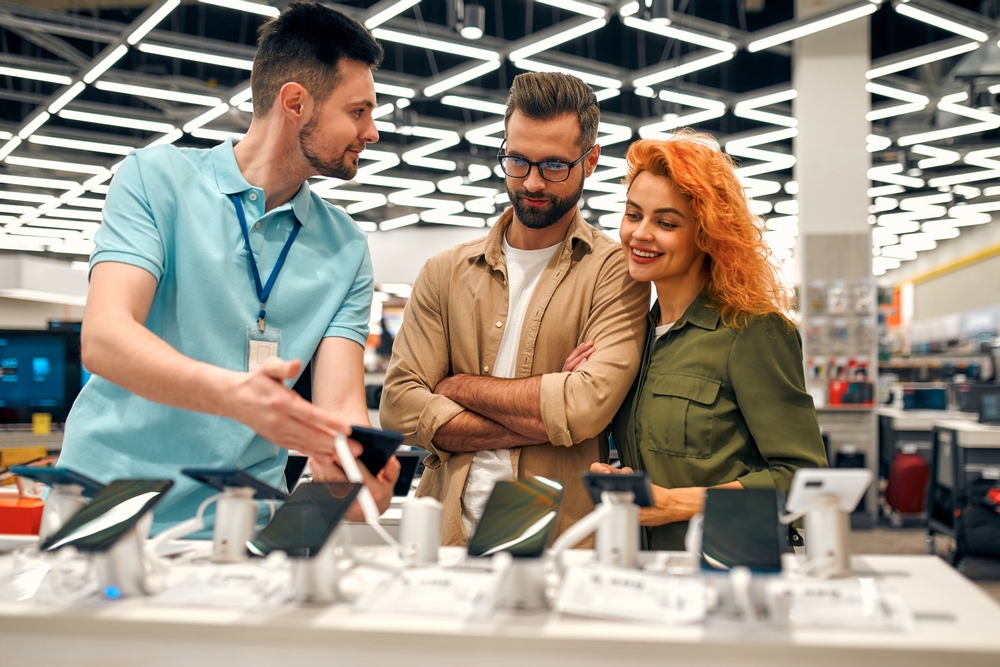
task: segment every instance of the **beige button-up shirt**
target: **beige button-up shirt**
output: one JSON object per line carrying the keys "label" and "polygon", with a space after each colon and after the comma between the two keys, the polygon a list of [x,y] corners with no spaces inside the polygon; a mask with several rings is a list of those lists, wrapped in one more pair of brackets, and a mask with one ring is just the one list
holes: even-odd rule
{"label": "beige button-up shirt", "polygon": [[[594,461],[607,461],[608,445],[606,429],[634,380],[640,362],[650,298],[648,285],[631,280],[621,246],[577,215],[558,250],[543,272],[523,322],[518,351],[516,378],[542,375],[540,408],[550,442],[511,449],[513,472],[519,480],[539,475],[565,484],[559,533],[593,509],[580,477]],[[434,497],[443,504],[442,540],[445,545],[466,545],[468,540],[462,521],[461,499],[473,453],[451,453],[435,447],[435,432],[466,408],[432,391],[444,377],[457,374],[491,375],[508,315],[508,290],[502,238],[514,215],[509,208],[486,236],[437,254],[425,264],[415,282],[394,347],[381,400],[380,425],[404,433],[407,443],[428,450],[426,469],[416,495]],[[575,347],[588,340],[595,341],[595,353],[575,373],[560,372],[566,359]]]}

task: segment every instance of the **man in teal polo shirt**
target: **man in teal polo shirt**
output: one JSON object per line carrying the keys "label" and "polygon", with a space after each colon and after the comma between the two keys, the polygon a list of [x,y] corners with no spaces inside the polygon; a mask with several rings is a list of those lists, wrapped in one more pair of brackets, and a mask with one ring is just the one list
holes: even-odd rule
{"label": "man in teal polo shirt", "polygon": [[[342,478],[334,451],[335,433],[350,433],[350,424],[369,425],[363,390],[363,351],[367,336],[374,280],[365,236],[350,218],[312,193],[306,180],[316,175],[352,179],[364,146],[379,139],[371,114],[376,102],[372,71],[382,61],[382,48],[363,26],[339,12],[313,3],[296,3],[261,29],[252,77],[255,116],[244,140],[205,150],[161,146],[130,153],[112,180],[91,261],[90,290],[82,331],[83,362],[95,375],[80,394],[68,418],[60,464],[105,482],[119,478],[173,478],[177,484],[155,511],[154,532],[191,517],[211,490],[179,473],[182,467],[237,467],[274,486],[281,487],[288,448],[307,453],[317,478]],[[366,480],[381,510],[387,507],[399,468],[394,458],[379,475]],[[313,405],[289,390],[309,358],[314,362]]]}

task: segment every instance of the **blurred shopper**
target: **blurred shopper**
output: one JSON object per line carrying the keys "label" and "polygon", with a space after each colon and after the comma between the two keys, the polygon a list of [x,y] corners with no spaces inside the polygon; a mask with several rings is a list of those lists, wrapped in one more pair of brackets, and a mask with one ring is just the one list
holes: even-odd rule
{"label": "blurred shopper", "polygon": [[[367,425],[362,362],[373,293],[373,275],[365,236],[350,218],[312,193],[306,180],[316,175],[353,179],[362,149],[379,138],[371,115],[376,103],[372,71],[382,60],[382,48],[363,26],[341,13],[314,3],[296,3],[261,29],[252,75],[254,118],[244,139],[205,150],[160,146],[130,153],[112,181],[91,261],[90,290],[82,330],[83,362],[95,376],[82,390],[68,418],[60,464],[105,482],[120,478],[173,478],[177,485],[156,510],[154,531],[192,517],[201,502],[215,491],[179,473],[182,466],[239,468],[277,487],[283,486],[287,449],[311,455],[314,475],[320,478],[343,478],[334,457],[334,433],[349,433],[351,424]],[[368,483],[381,508],[387,508],[399,467],[395,460]],[[289,389],[309,359],[314,359],[313,406]]]}
{"label": "blurred shopper", "polygon": [[813,401],[805,389],[801,339],[795,326],[783,313],[784,295],[770,254],[731,161],[708,135],[682,132],[669,141],[639,140],[628,149],[627,201],[620,234],[631,278],[655,286],[656,302],[649,313],[641,369],[613,424],[613,439],[624,467],[620,470],[598,463],[591,468],[596,472],[615,473],[647,470],[653,483],[655,507],[641,509],[644,548],[660,550],[683,549],[688,520],[703,510],[706,487],[740,488],[774,488],[786,495],[797,468],[826,466],[826,458]]}
{"label": "blurred shopper", "polygon": [[637,371],[645,325],[644,317],[649,301],[649,286],[631,281],[621,249],[602,232],[583,221],[578,209],[584,181],[597,166],[601,148],[596,144],[600,112],[593,89],[575,77],[554,73],[524,73],[514,79],[505,114],[505,141],[498,154],[511,204],[486,236],[436,255],[421,270],[405,310],[385,382],[380,413],[381,425],[405,433],[408,443],[427,449],[426,470],[416,494],[435,497],[444,504],[443,543],[465,545],[478,523],[496,480],[542,476],[565,484],[560,530],[566,528],[593,508],[580,479],[592,462],[608,460],[606,429]]}

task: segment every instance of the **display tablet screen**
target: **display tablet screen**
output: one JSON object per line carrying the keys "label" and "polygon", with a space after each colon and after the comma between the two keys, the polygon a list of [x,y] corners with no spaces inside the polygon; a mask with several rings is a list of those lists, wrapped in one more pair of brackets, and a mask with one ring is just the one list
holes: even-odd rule
{"label": "display tablet screen", "polygon": [[719,489],[709,488],[706,493],[705,499],[702,547],[702,565],[708,569],[727,570],[737,566],[744,566],[756,571],[776,572],[781,570],[781,554],[787,550],[787,529],[780,525],[777,492],[772,489]]}
{"label": "display tablet screen", "polygon": [[563,488],[560,483],[536,476],[532,481],[500,481],[495,484],[479,524],[469,544],[468,552],[469,556],[489,556],[500,551],[506,551],[516,557],[538,557],[542,555],[556,529],[558,512]]}
{"label": "display tablet screen", "polygon": [[283,551],[293,557],[307,558],[315,556],[322,548],[355,499],[360,488],[360,484],[341,482],[332,483],[313,482],[301,484],[294,490],[289,499],[280,507],[271,521],[262,530],[257,538],[246,545],[252,555],[262,556],[274,551]]}
{"label": "display tablet screen", "polygon": [[83,552],[104,552],[126,533],[133,528],[142,516],[156,505],[173,485],[172,480],[116,480],[94,494],[91,502],[74,515],[55,533],[48,538],[40,547],[42,551],[54,551],[66,546],[72,546]]}

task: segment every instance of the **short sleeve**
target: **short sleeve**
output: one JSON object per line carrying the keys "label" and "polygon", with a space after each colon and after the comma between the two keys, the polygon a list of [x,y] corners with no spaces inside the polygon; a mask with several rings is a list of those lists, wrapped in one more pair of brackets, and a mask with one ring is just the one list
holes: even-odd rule
{"label": "short sleeve", "polygon": [[364,242],[364,255],[349,291],[334,316],[323,337],[337,337],[346,338],[365,346],[370,332],[369,326],[374,288],[373,270],[368,245]]}
{"label": "short sleeve", "polygon": [[164,247],[143,180],[139,157],[133,152],[124,160],[111,182],[103,211],[102,223],[95,236],[95,247],[90,260],[90,268],[101,262],[111,261],[133,265],[146,270],[159,281],[164,271]]}

